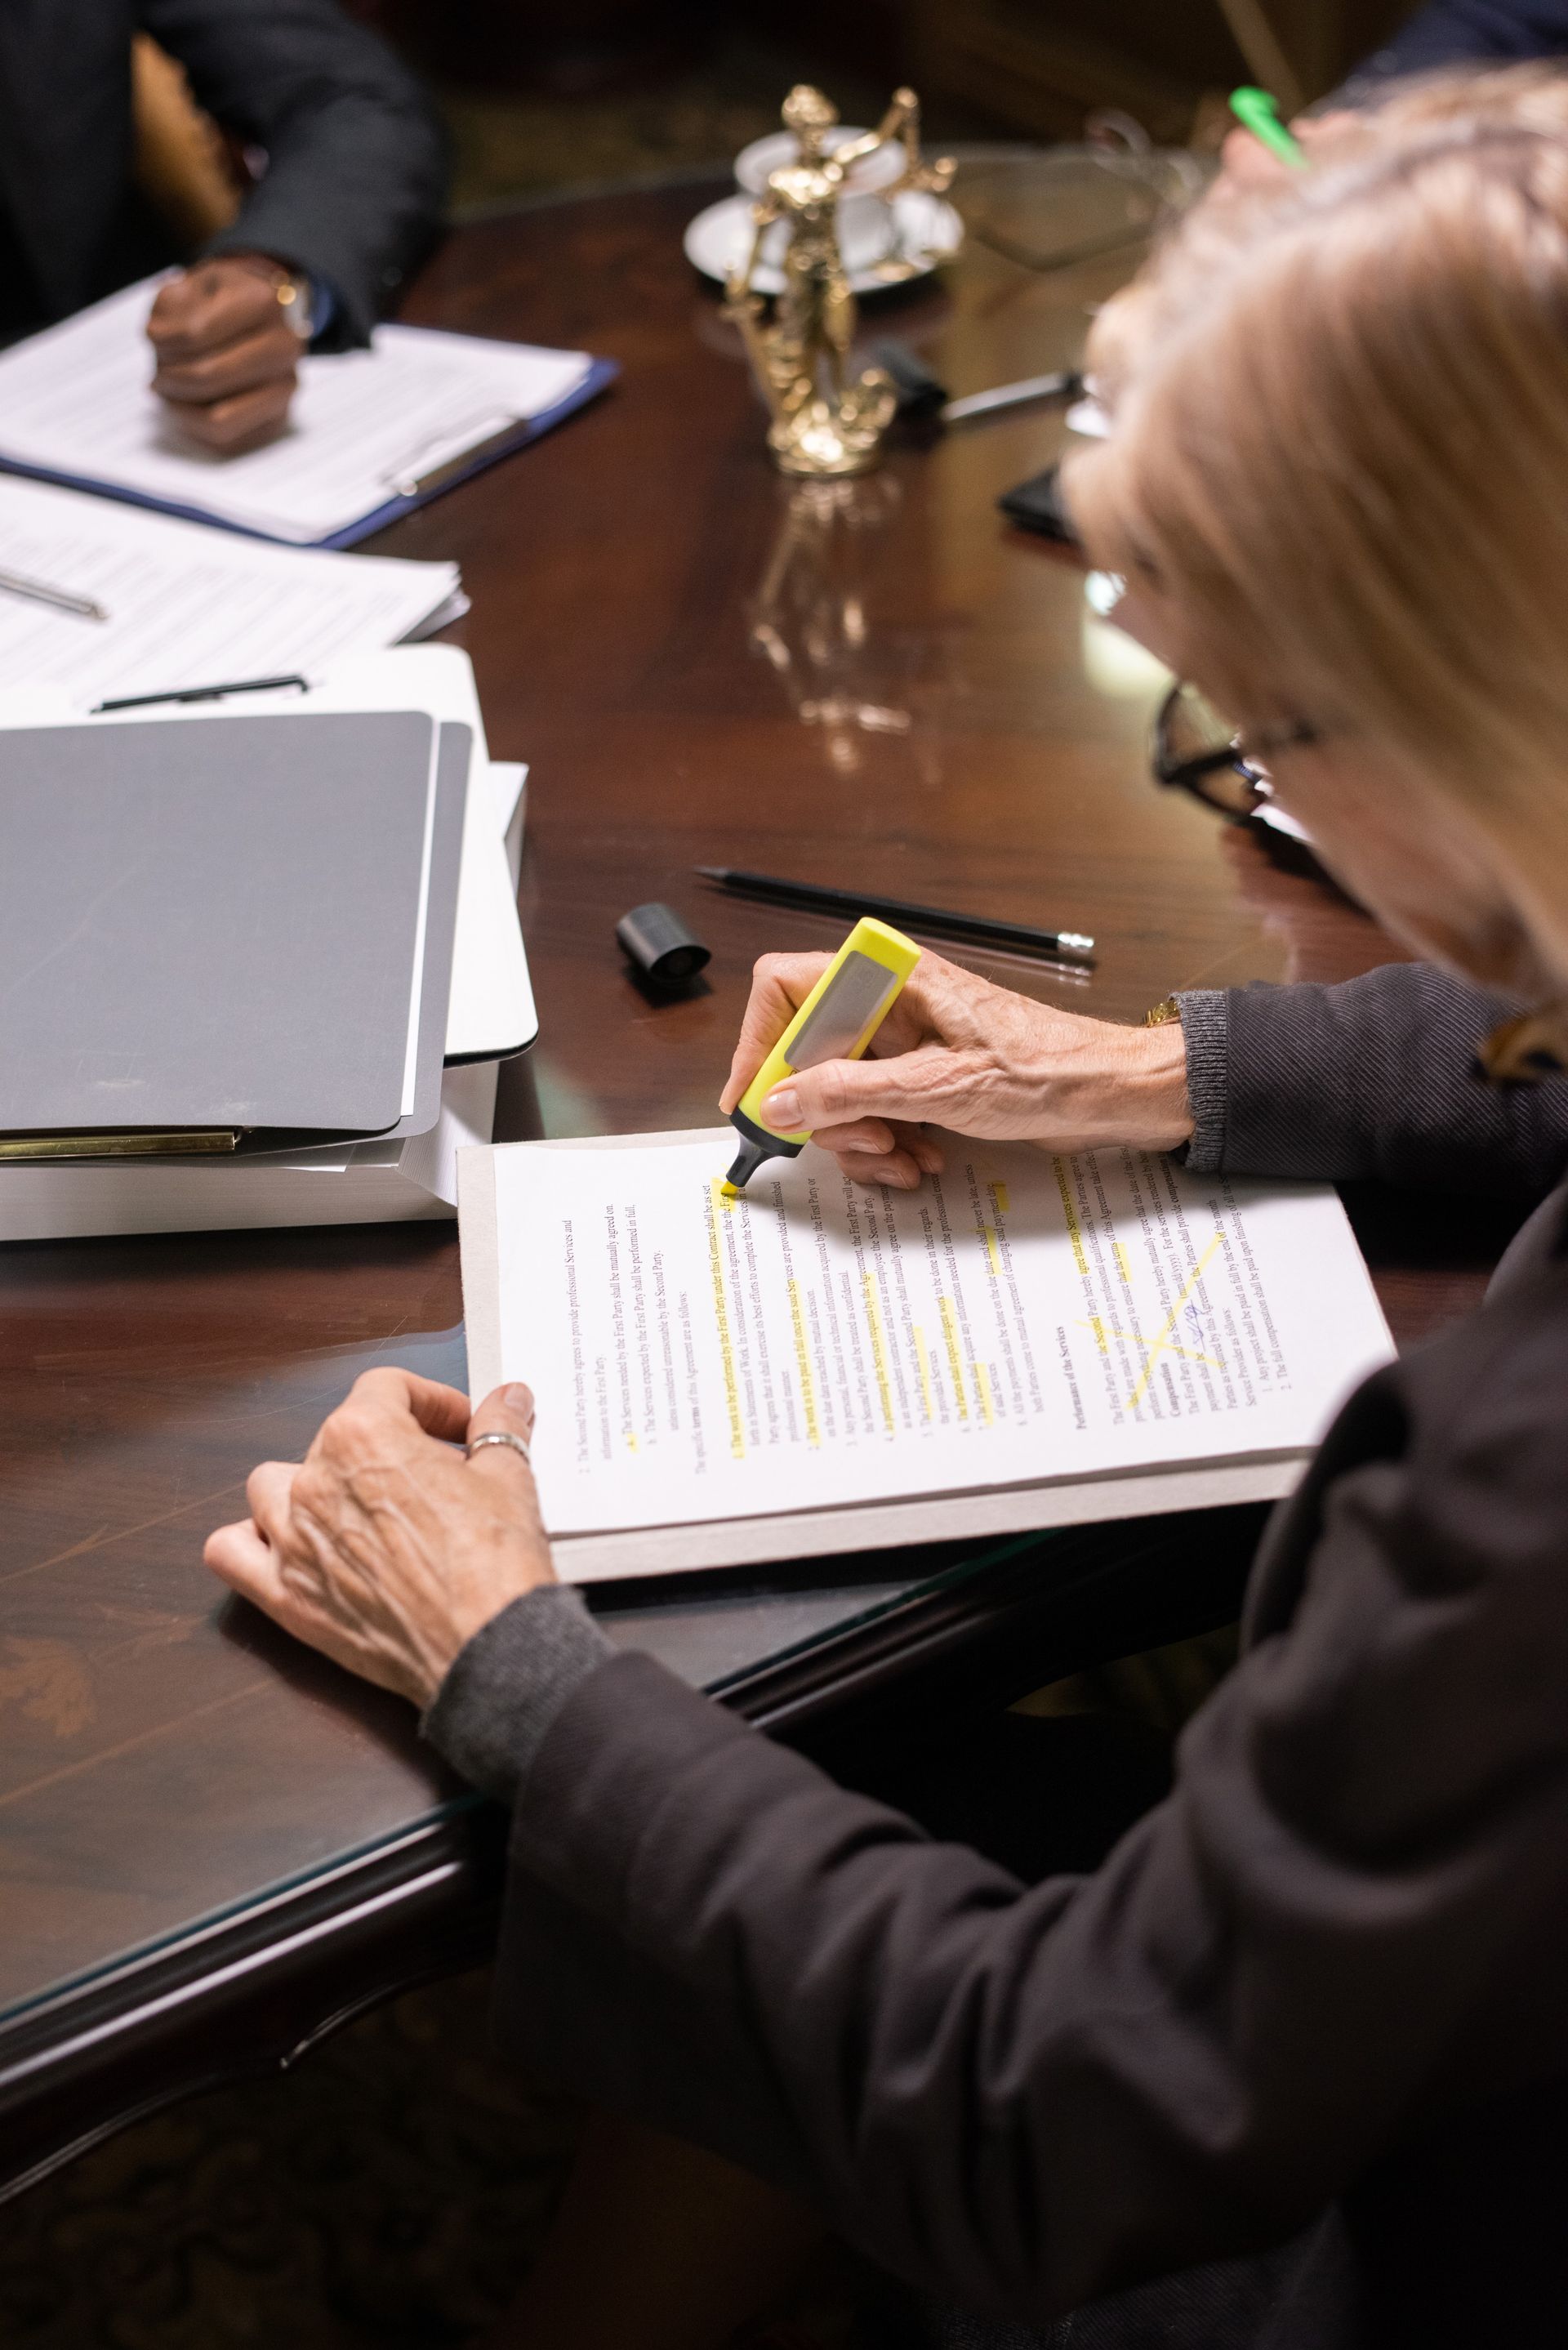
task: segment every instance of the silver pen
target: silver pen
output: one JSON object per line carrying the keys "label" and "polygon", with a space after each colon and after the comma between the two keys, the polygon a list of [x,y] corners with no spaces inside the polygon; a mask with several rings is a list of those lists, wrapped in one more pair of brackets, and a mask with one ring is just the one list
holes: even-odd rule
{"label": "silver pen", "polygon": [[1075,370],[1061,370],[948,400],[939,411],[941,423],[950,424],[990,412],[1036,400],[1075,398],[1083,390],[1083,378]]}
{"label": "silver pen", "polygon": [[900,412],[911,421],[948,426],[1033,401],[1076,399],[1085,390],[1084,379],[1078,369],[1062,369],[953,399],[916,350],[898,341],[882,341],[874,347],[873,356],[892,381]]}
{"label": "silver pen", "polygon": [[0,569],[0,591],[39,603],[102,623],[110,618],[105,607],[94,599],[70,592],[29,577]]}

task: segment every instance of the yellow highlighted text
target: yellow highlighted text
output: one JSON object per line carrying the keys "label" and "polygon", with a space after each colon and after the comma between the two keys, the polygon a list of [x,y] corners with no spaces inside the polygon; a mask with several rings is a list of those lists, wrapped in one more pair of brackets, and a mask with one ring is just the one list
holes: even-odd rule
{"label": "yellow highlighted text", "polygon": [[884,1420],[889,1434],[894,1430],[894,1419],[886,1340],[881,1314],[873,1276],[867,1272],[861,1276],[871,1349]]}
{"label": "yellow highlighted text", "polygon": [[967,1419],[969,1414],[959,1352],[957,1322],[951,1300],[944,1296],[939,1300],[939,1304],[950,1370],[953,1384],[957,1412],[960,1419]]}
{"label": "yellow highlighted text", "polygon": [[[710,1223],[710,1268],[725,1389],[731,1454],[737,1459],[744,1458],[745,1445],[738,1385],[722,1274],[716,1212]],[[715,1209],[729,1202],[723,1201],[722,1181],[715,1178],[711,1188]]]}
{"label": "yellow highlighted text", "polygon": [[980,1418],[985,1426],[993,1425],[995,1416],[991,1382],[987,1367],[976,1360],[971,1366],[979,1408]]}
{"label": "yellow highlighted text", "polygon": [[920,1326],[912,1326],[912,1336],[919,1366],[924,1418],[929,1423],[935,1419],[934,1391],[929,1351],[923,1329]]}
{"label": "yellow highlighted text", "polygon": [[1067,1231],[1076,1267],[1081,1276],[1087,1278],[1088,1267],[1075,1207],[1069,1188],[1064,1160],[1058,1157],[1052,1161],[1062,1201]]}
{"label": "yellow highlighted text", "polygon": [[787,1284],[794,1348],[808,1443],[815,1447],[821,1446],[821,1433],[799,1282],[792,1277]]}

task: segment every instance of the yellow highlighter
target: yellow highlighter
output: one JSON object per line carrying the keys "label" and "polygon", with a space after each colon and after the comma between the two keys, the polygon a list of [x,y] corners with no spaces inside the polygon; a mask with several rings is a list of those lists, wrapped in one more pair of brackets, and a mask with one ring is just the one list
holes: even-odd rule
{"label": "yellow highlighter", "polygon": [[920,950],[898,931],[873,918],[860,919],[763,1064],[731,1118],[742,1139],[742,1148],[729,1171],[725,1190],[732,1195],[740,1191],[766,1159],[796,1156],[810,1139],[809,1132],[779,1133],[763,1123],[761,1107],[773,1089],[794,1072],[832,1060],[857,1059],[864,1054],[919,958]]}

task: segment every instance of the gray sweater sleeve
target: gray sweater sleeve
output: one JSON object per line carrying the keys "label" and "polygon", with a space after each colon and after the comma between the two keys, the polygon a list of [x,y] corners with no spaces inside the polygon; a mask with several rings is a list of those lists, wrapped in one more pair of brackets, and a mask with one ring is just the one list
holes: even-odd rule
{"label": "gray sweater sleeve", "polygon": [[1429,0],[1376,51],[1362,61],[1343,88],[1314,110],[1375,102],[1386,85],[1409,76],[1458,66],[1492,67],[1535,57],[1559,56],[1568,47],[1568,6],[1563,0]]}
{"label": "gray sweater sleeve", "polygon": [[1189,993],[1179,998],[1195,1128],[1187,1160],[1196,1171],[1303,1179],[1376,1178],[1396,1184],[1536,1201],[1553,1187],[1568,1163],[1568,1080],[1504,1087],[1489,1084],[1476,1070],[1475,1052],[1487,1033],[1519,1006],[1427,965],[1395,963],[1339,985],[1298,984]]}
{"label": "gray sweater sleeve", "polygon": [[512,1603],[469,1640],[452,1664],[421,1721],[422,1733],[451,1765],[473,1784],[504,1803],[513,1804],[547,1732],[566,1700],[587,1677],[617,1652],[593,1621],[577,1590],[554,1585],[535,1589]]}

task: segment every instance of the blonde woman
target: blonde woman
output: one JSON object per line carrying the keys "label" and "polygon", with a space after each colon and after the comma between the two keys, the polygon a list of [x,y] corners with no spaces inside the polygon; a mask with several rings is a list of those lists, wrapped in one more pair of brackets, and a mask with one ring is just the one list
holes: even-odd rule
{"label": "blonde woman", "polygon": [[[1235,744],[1185,697],[1167,713],[1163,770],[1271,786],[1357,895],[1429,958],[1351,984],[1187,997],[1180,1025],[1135,1032],[1053,1013],[928,957],[872,1063],[811,1070],[767,1111],[781,1128],[808,1125],[857,1177],[914,1186],[941,1148],[932,1130],[1177,1149],[1201,1168],[1497,1187],[1541,1201],[1480,1315],[1371,1380],[1349,1403],[1256,1563],[1241,1661],[1184,1734],[1175,1786],[1088,1876],[1021,1877],[835,1784],[634,1655],[613,1653],[553,1575],[524,1457],[506,1441],[458,1456],[452,1439],[527,1438],[530,1399],[504,1390],[480,1406],[400,1373],[370,1374],[303,1464],[255,1471],[250,1521],[212,1537],[213,1566],[305,1639],[419,1703],[436,1746],[515,1809],[512,1901],[498,1982],[505,2036],[535,2065],[798,2194],[897,2278],[974,2316],[933,2320],[947,2343],[1340,2350],[1353,2342],[1532,2345],[1568,2341],[1568,1118],[1558,1086],[1487,1087],[1472,1058],[1520,1000],[1539,1013],[1491,1058],[1540,1063],[1568,992],[1568,108],[1562,85],[1529,70],[1409,97],[1345,136],[1279,195],[1200,215],[1106,328],[1093,363],[1111,381],[1116,432],[1073,468],[1068,492],[1093,560],[1133,581],[1145,629],[1238,732]],[[619,2215],[603,2204],[597,2260],[539,2289],[522,2341],[693,2345],[721,2338],[723,2297],[643,2306],[611,2323]],[[732,1098],[820,965],[787,957],[763,965],[726,1098]],[[762,2241],[760,2219],[737,2189],[714,2252]]]}

